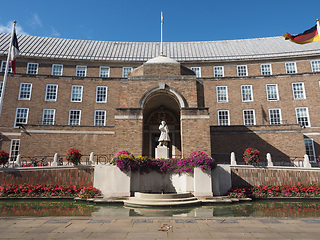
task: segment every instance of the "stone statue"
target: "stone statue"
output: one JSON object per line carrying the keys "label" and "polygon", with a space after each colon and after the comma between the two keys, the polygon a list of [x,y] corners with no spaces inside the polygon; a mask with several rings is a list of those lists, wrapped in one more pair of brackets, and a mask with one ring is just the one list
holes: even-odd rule
{"label": "stone statue", "polygon": [[161,133],[158,142],[159,140],[159,145],[157,146],[168,146],[168,142],[170,141],[169,132],[168,126],[167,125],[165,121],[161,121],[161,123],[159,127],[159,129]]}

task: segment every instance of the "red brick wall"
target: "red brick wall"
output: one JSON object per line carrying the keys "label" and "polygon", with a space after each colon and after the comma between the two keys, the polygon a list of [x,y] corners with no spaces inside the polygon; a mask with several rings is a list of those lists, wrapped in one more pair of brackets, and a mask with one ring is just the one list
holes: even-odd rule
{"label": "red brick wall", "polygon": [[255,168],[247,167],[249,168],[237,167],[232,167],[231,170],[232,187],[247,187],[265,185],[278,185],[276,186],[285,185],[298,185],[296,184],[304,185],[315,184],[320,186],[319,177],[320,179],[320,170],[316,170],[286,169],[273,169],[259,168]]}
{"label": "red brick wall", "polygon": [[55,184],[62,185],[68,185],[89,186],[93,186],[94,180],[94,167],[89,167],[75,167],[55,169],[9,169],[1,170],[0,173],[1,184],[20,184],[25,183],[33,185],[45,183],[51,185]]}

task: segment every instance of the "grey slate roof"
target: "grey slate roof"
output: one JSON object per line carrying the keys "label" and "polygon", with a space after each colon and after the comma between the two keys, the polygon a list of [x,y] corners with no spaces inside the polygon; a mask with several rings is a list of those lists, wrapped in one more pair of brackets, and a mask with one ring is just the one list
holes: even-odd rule
{"label": "grey slate roof", "polygon": [[[312,55],[320,55],[320,41],[313,43],[302,45],[295,44],[286,40],[282,37],[271,37],[269,38],[264,38],[220,41],[186,42],[165,42],[163,49],[165,55],[178,61],[212,61],[235,60],[243,60],[273,58]],[[22,35],[18,35],[19,46],[21,55],[27,57],[34,57],[60,59],[87,60],[102,61],[146,61],[159,55],[160,42],[119,42],[103,41],[81,40],[41,37]],[[9,47],[10,34],[0,33],[0,55],[6,55]]]}

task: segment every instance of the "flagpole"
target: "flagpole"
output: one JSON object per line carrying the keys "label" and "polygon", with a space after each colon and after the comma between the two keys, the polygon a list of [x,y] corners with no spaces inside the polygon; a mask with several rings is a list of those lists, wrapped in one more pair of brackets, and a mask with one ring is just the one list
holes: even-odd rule
{"label": "flagpole", "polygon": [[320,30],[319,19],[315,20],[317,21],[317,27],[319,38],[320,36],[320,31],[319,33]]}
{"label": "flagpole", "polygon": [[161,40],[160,51],[160,55],[163,55],[163,14],[161,10]]}
{"label": "flagpole", "polygon": [[3,77],[2,91],[0,99],[0,116],[1,118],[2,107],[4,98],[5,88],[7,80],[7,78],[9,67],[10,58],[12,46],[14,32],[15,30],[15,26],[17,22],[15,21],[14,20],[13,25],[11,39],[8,52],[6,65],[5,70],[4,79]]}

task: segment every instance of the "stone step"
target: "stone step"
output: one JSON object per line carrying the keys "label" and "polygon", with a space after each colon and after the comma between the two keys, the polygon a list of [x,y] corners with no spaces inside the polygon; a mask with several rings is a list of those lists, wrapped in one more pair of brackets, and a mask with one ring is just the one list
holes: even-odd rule
{"label": "stone step", "polygon": [[174,199],[179,198],[177,199],[183,198],[187,198],[192,197],[194,196],[190,193],[184,193],[186,192],[180,193],[163,193],[165,194],[157,193],[149,193],[135,192],[135,198],[146,199]]}
{"label": "stone step", "polygon": [[179,198],[167,199],[154,199],[142,198],[130,197],[128,201],[141,202],[169,202],[167,201],[174,202],[179,202],[188,201],[199,200],[195,197]]}
{"label": "stone step", "polygon": [[125,206],[138,207],[171,207],[169,206],[181,207],[185,206],[201,204],[201,201],[197,200],[181,201],[176,202],[170,201],[161,202],[149,201],[133,201],[128,200],[124,201],[124,203]]}

